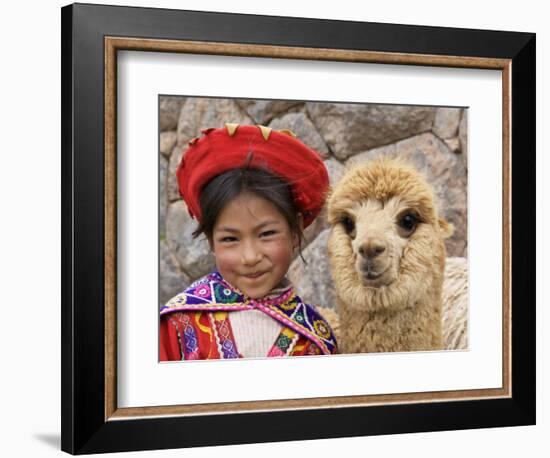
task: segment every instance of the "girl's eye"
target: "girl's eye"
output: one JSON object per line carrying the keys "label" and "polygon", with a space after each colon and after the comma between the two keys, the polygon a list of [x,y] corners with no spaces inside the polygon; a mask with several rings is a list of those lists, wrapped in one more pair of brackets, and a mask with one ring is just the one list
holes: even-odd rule
{"label": "girl's eye", "polygon": [[228,236],[223,238],[219,240],[224,243],[228,243],[233,242],[237,240],[235,237]]}
{"label": "girl's eye", "polygon": [[269,230],[271,231],[266,231],[261,233],[260,236],[264,237],[268,237],[277,233],[276,232],[275,230]]}

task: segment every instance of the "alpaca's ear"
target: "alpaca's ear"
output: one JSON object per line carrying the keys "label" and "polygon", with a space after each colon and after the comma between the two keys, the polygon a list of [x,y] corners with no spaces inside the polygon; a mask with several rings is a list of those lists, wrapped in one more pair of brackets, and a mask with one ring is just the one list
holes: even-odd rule
{"label": "alpaca's ear", "polygon": [[439,218],[438,223],[444,237],[445,238],[452,236],[454,232],[454,228],[453,224],[449,223],[443,218]]}

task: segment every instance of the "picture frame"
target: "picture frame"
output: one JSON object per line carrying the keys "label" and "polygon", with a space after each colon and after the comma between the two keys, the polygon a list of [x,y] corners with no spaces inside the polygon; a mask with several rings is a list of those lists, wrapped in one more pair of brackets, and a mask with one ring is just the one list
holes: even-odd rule
{"label": "picture frame", "polygon": [[[62,426],[62,450],[75,454],[371,435],[535,424],[535,34],[527,33],[385,24],[79,4],[62,7]],[[502,301],[503,307],[502,352],[503,385],[499,388],[392,395],[324,397],[231,403],[119,408],[117,402],[117,75],[117,53],[122,50],[303,60],[377,63],[391,65],[495,69],[502,72],[502,229]]]}

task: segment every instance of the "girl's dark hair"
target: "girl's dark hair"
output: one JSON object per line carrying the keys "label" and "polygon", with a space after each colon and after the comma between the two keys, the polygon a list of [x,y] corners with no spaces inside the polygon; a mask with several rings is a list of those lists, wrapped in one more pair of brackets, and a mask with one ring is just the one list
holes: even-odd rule
{"label": "girl's dark hair", "polygon": [[300,258],[305,262],[301,252],[301,245],[304,237],[298,221],[298,213],[293,202],[291,187],[287,182],[270,172],[266,167],[258,168],[250,168],[251,156],[250,154],[242,168],[231,169],[211,179],[202,190],[199,200],[202,217],[198,227],[192,234],[194,238],[203,233],[211,240],[215,223],[219,214],[228,203],[242,193],[248,192],[256,195],[274,204],[287,221],[292,232],[298,234]]}

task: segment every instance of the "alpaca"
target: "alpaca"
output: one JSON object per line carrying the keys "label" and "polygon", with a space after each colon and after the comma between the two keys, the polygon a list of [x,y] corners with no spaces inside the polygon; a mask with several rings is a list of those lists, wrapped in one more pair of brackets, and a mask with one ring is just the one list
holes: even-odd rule
{"label": "alpaca", "polygon": [[[445,271],[443,285],[442,302],[443,306],[442,313],[442,326],[443,348],[446,350],[463,350],[468,348],[468,268],[466,258],[460,257],[447,257],[445,265]],[[340,323],[340,318],[336,310],[332,308],[319,306],[318,309],[321,314],[329,323],[338,342],[342,342]]]}
{"label": "alpaca", "polygon": [[468,267],[466,258],[458,257],[447,257],[446,262],[442,298],[443,307],[442,314],[442,321],[444,348],[447,350],[462,350],[468,348]]}
{"label": "alpaca", "polygon": [[341,353],[411,351],[438,350],[444,347],[442,327],[442,286],[444,277],[446,254],[444,239],[452,235],[453,227],[437,214],[432,188],[416,169],[397,159],[383,158],[351,168],[333,190],[328,200],[327,211],[331,229],[328,245],[329,259],[336,292],[340,328],[339,344]]}

